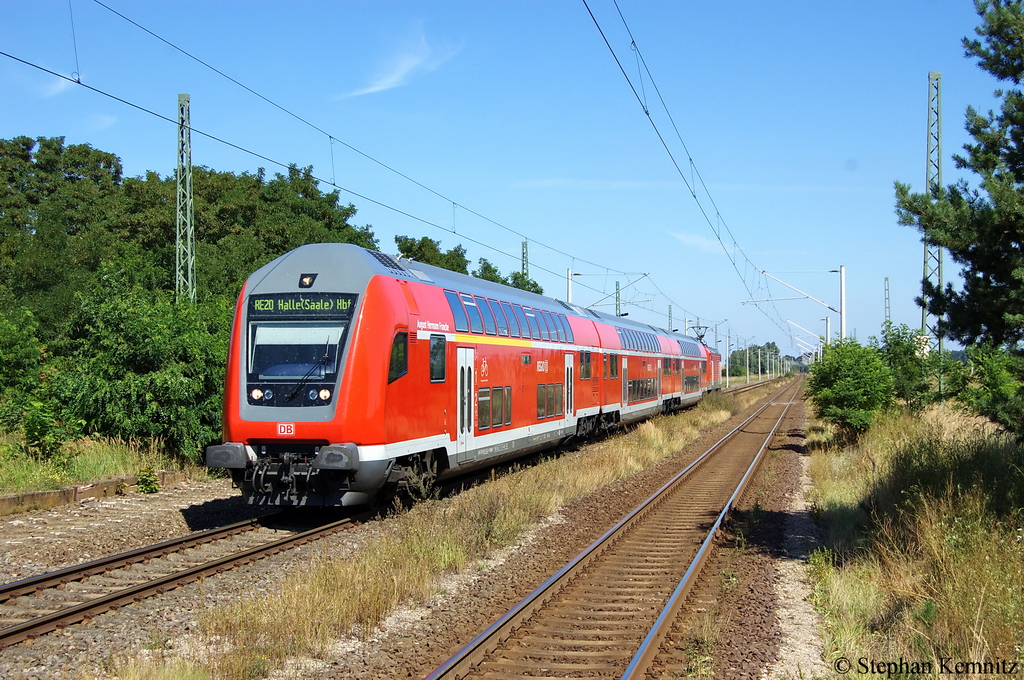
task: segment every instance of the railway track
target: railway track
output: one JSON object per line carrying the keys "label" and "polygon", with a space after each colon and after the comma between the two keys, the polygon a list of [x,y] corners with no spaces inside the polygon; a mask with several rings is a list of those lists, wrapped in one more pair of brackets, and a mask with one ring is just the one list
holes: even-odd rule
{"label": "railway track", "polygon": [[588,677],[643,678],[655,663],[662,639],[672,625],[727,513],[743,491],[799,389],[799,381],[793,381],[770,399],[767,404],[723,438],[486,631],[429,676],[428,680]]}
{"label": "railway track", "polygon": [[737,395],[749,391],[770,385],[774,378],[772,378],[738,386],[736,387],[731,387],[723,390],[723,393],[733,395]]}
{"label": "railway track", "polygon": [[178,538],[49,573],[0,586],[0,649],[72,624],[87,620],[98,614],[189,583],[319,539],[357,524],[363,516],[354,516],[280,538],[268,537],[258,531],[272,515]]}

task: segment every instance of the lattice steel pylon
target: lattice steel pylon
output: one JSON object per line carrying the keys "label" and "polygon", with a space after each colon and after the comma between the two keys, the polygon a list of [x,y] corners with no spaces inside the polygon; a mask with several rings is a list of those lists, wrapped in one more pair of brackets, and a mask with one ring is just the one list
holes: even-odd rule
{"label": "lattice steel pylon", "polygon": [[[942,186],[941,116],[941,72],[929,71],[928,105],[927,159],[926,166],[926,187],[929,194],[936,188]],[[924,246],[923,279],[941,290],[943,285],[943,254],[941,246],[930,244],[925,238]],[[932,350],[936,349],[941,353],[944,347],[942,316],[933,317],[933,323],[929,325],[927,308],[922,308],[921,333],[930,336],[929,344]]]}
{"label": "lattice steel pylon", "polygon": [[178,144],[176,234],[176,258],[175,283],[176,303],[187,297],[193,303],[196,299],[195,259],[194,236],[193,191],[190,136],[190,98],[188,94],[178,94]]}

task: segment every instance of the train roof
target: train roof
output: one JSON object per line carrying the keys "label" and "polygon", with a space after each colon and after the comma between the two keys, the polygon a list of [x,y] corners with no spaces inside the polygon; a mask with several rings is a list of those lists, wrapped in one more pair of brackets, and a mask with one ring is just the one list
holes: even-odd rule
{"label": "train roof", "polygon": [[[412,260],[396,257],[350,244],[338,243],[306,244],[277,258],[252,274],[253,290],[258,290],[263,282],[278,284],[292,281],[291,273],[285,278],[275,275],[283,263],[288,262],[301,268],[309,267],[308,271],[336,269],[339,259],[347,262],[345,269],[366,282],[375,274],[397,277],[464,292],[477,294],[581,318],[588,318],[611,325],[669,337],[687,344],[704,345],[697,339],[674,331],[583,307],[554,298]],[[350,282],[353,277],[345,276]]]}

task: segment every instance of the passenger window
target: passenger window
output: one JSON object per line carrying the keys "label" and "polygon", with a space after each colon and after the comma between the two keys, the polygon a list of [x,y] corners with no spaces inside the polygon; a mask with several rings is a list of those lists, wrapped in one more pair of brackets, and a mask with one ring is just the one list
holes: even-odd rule
{"label": "passenger window", "polygon": [[454,320],[456,331],[463,332],[468,332],[469,328],[468,317],[457,293],[453,291],[446,290],[444,293],[450,305]]}
{"label": "passenger window", "polygon": [[548,384],[545,389],[546,397],[546,416],[554,416],[555,410],[554,406],[555,400],[554,384]]}
{"label": "passenger window", "polygon": [[506,386],[504,389],[505,393],[504,406],[504,424],[509,426],[512,422],[512,408],[511,410],[512,393],[511,386]]}
{"label": "passenger window", "polygon": [[562,416],[563,412],[563,383],[559,383],[555,385],[555,416]]}
{"label": "passenger window", "polygon": [[542,339],[538,323],[531,309],[527,307],[523,307],[531,332],[533,340],[538,340]]}
{"label": "passenger window", "polygon": [[537,418],[542,420],[545,416],[545,386],[542,384],[538,384],[537,389]]}
{"label": "passenger window", "polygon": [[520,337],[520,325],[510,303],[505,302],[501,302],[500,305],[506,316],[509,326],[509,335],[516,338]]}
{"label": "passenger window", "polygon": [[490,428],[491,418],[491,393],[490,388],[480,388],[478,391],[478,412],[477,417],[478,429],[482,430]]}
{"label": "passenger window", "polygon": [[469,317],[470,324],[470,328],[473,333],[483,333],[483,325],[480,313],[472,296],[467,294],[459,294],[465,306],[466,311]]}
{"label": "passenger window", "polygon": [[430,368],[429,373],[431,382],[443,382],[446,378],[446,338],[442,335],[431,335],[429,343],[429,358]]}
{"label": "passenger window", "polygon": [[509,327],[500,304],[496,301],[492,300],[487,300],[492,311],[497,324],[498,332],[498,336],[509,336]]}
{"label": "passenger window", "polygon": [[[520,328],[520,333],[522,337],[528,339],[532,336],[530,327],[522,307],[517,304],[513,304],[514,313]],[[539,339],[539,334],[537,336]]]}
{"label": "passenger window", "polygon": [[495,387],[491,392],[491,423],[495,428],[502,425],[503,412],[504,390],[500,387]]}
{"label": "passenger window", "polygon": [[552,314],[553,318],[556,326],[557,326],[559,338],[561,342],[568,342],[568,338],[567,333],[565,328],[564,317],[558,314]]}
{"label": "passenger window", "polygon": [[395,335],[393,343],[389,366],[388,382],[391,383],[407,373],[408,365],[408,332],[402,332]]}
{"label": "passenger window", "polygon": [[567,341],[570,343],[574,343],[574,338],[571,326],[568,319],[565,315],[560,315],[560,317],[564,326],[567,337]]}
{"label": "passenger window", "polygon": [[549,336],[551,341],[563,341],[565,340],[559,337],[559,331],[556,323],[553,318],[553,316],[550,312],[541,310],[541,313],[549,329]]}
{"label": "passenger window", "polygon": [[477,306],[483,317],[485,329],[485,332],[489,335],[495,335],[497,331],[496,323],[489,306],[484,298],[477,296],[475,298]]}
{"label": "passenger window", "polygon": [[540,310],[524,308],[532,328],[535,326],[539,329],[540,339],[545,341],[549,340],[549,336],[547,328],[541,315]]}

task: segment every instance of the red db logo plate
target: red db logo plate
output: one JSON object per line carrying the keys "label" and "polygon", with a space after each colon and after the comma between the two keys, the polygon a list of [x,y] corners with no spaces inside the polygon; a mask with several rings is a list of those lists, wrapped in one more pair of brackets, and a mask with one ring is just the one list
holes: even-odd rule
{"label": "red db logo plate", "polygon": [[295,436],[295,424],[288,422],[278,422],[277,425],[277,435],[287,437]]}

